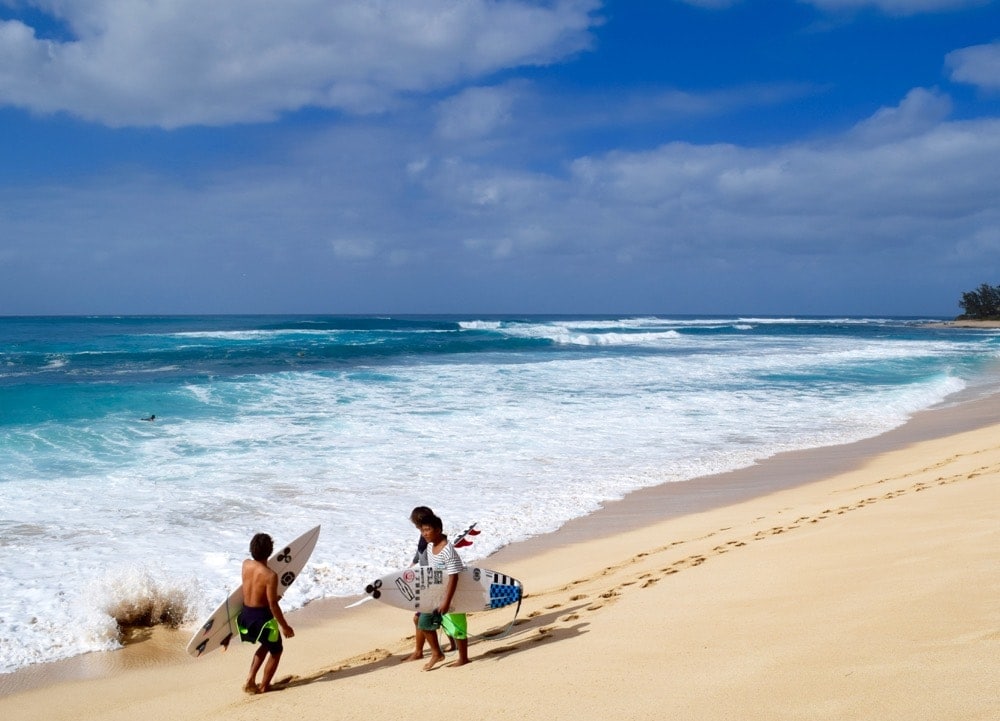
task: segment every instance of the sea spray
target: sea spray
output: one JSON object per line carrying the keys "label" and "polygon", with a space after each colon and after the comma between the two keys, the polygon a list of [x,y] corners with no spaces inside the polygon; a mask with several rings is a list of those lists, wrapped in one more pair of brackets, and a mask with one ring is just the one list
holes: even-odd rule
{"label": "sea spray", "polygon": [[104,578],[93,583],[91,589],[97,602],[96,606],[114,621],[121,635],[134,628],[147,628],[160,625],[175,628],[185,623],[196,606],[196,600],[199,595],[197,582],[192,579],[187,585],[178,585],[162,570],[153,571],[149,566],[133,564],[118,570],[110,572]]}

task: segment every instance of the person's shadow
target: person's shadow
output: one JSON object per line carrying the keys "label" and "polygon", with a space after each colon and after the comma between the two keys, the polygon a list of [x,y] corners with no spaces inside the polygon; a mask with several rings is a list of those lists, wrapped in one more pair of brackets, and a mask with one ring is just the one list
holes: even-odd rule
{"label": "person's shadow", "polygon": [[[490,629],[481,635],[470,640],[470,662],[494,660],[528,650],[538,643],[564,640],[581,635],[588,623],[582,622],[567,626],[555,623],[563,616],[563,622],[578,618],[576,612],[583,609],[586,603],[571,607],[564,607],[546,614],[540,614],[530,618],[518,619],[508,628]],[[399,657],[384,649],[376,649],[344,662],[340,665],[301,676],[288,676],[272,684],[272,690],[277,691],[311,684],[349,678],[383,669],[397,666],[402,662]],[[501,640],[507,641],[502,645],[483,649],[478,655],[474,650],[484,644]],[[445,662],[434,668],[447,667],[449,663]]]}

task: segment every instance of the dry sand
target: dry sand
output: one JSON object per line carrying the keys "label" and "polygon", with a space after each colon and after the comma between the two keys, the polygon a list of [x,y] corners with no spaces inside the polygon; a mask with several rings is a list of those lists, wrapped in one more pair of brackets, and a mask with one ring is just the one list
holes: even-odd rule
{"label": "dry sand", "polygon": [[372,602],[346,611],[342,601],[314,604],[288,616],[298,634],[288,642],[277,678],[289,678],[282,690],[251,698],[240,691],[253,649],[247,645],[193,660],[182,652],[191,631],[159,630],[119,652],[97,654],[0,677],[0,717],[6,721],[137,720],[363,719],[370,721],[438,716],[459,719],[662,719],[950,721],[1000,719],[1000,403],[995,399],[922,415],[903,430],[859,444],[781,457],[740,473],[641,492],[548,536],[506,548],[485,563],[523,579],[528,593],[517,624],[502,638],[484,639],[479,635],[510,620],[505,610],[470,616],[472,663],[459,669],[444,664],[427,673],[416,663],[400,663],[412,646],[410,614]]}

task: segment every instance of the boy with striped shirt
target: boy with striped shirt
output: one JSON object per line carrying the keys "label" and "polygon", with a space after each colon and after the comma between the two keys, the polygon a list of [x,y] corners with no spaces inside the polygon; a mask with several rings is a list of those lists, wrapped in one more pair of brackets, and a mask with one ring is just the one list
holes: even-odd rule
{"label": "boy with striped shirt", "polygon": [[468,642],[466,613],[448,613],[457,586],[458,575],[465,567],[453,545],[443,533],[443,524],[440,518],[432,514],[422,519],[421,535],[427,542],[427,553],[429,565],[433,568],[442,570],[447,577],[444,595],[437,609],[431,613],[421,613],[418,622],[418,644],[420,641],[419,634],[423,634],[431,650],[431,657],[422,669],[430,670],[445,658],[439,644],[436,631],[437,627],[443,627],[447,635],[455,639],[458,647],[458,659],[450,666],[457,667],[468,663]]}

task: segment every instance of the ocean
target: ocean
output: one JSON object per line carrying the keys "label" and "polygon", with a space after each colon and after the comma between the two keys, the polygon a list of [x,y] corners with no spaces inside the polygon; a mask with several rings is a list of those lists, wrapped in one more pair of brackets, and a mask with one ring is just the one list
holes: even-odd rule
{"label": "ocean", "polygon": [[481,533],[462,555],[471,562],[513,542],[550,531],[636,489],[747,467],[780,452],[846,443],[885,433],[925,408],[997,392],[1000,331],[936,327],[919,318],[339,316],[208,316],[200,317],[0,317],[0,524],[0,672],[119,646],[121,626],[168,623],[191,629],[239,584],[239,567],[254,532],[269,532],[280,545],[319,523],[323,530],[313,558],[282,604],[287,611],[321,598],[356,596],[366,582],[408,563],[418,536],[407,517],[415,505],[432,506],[452,533],[476,521]]}

